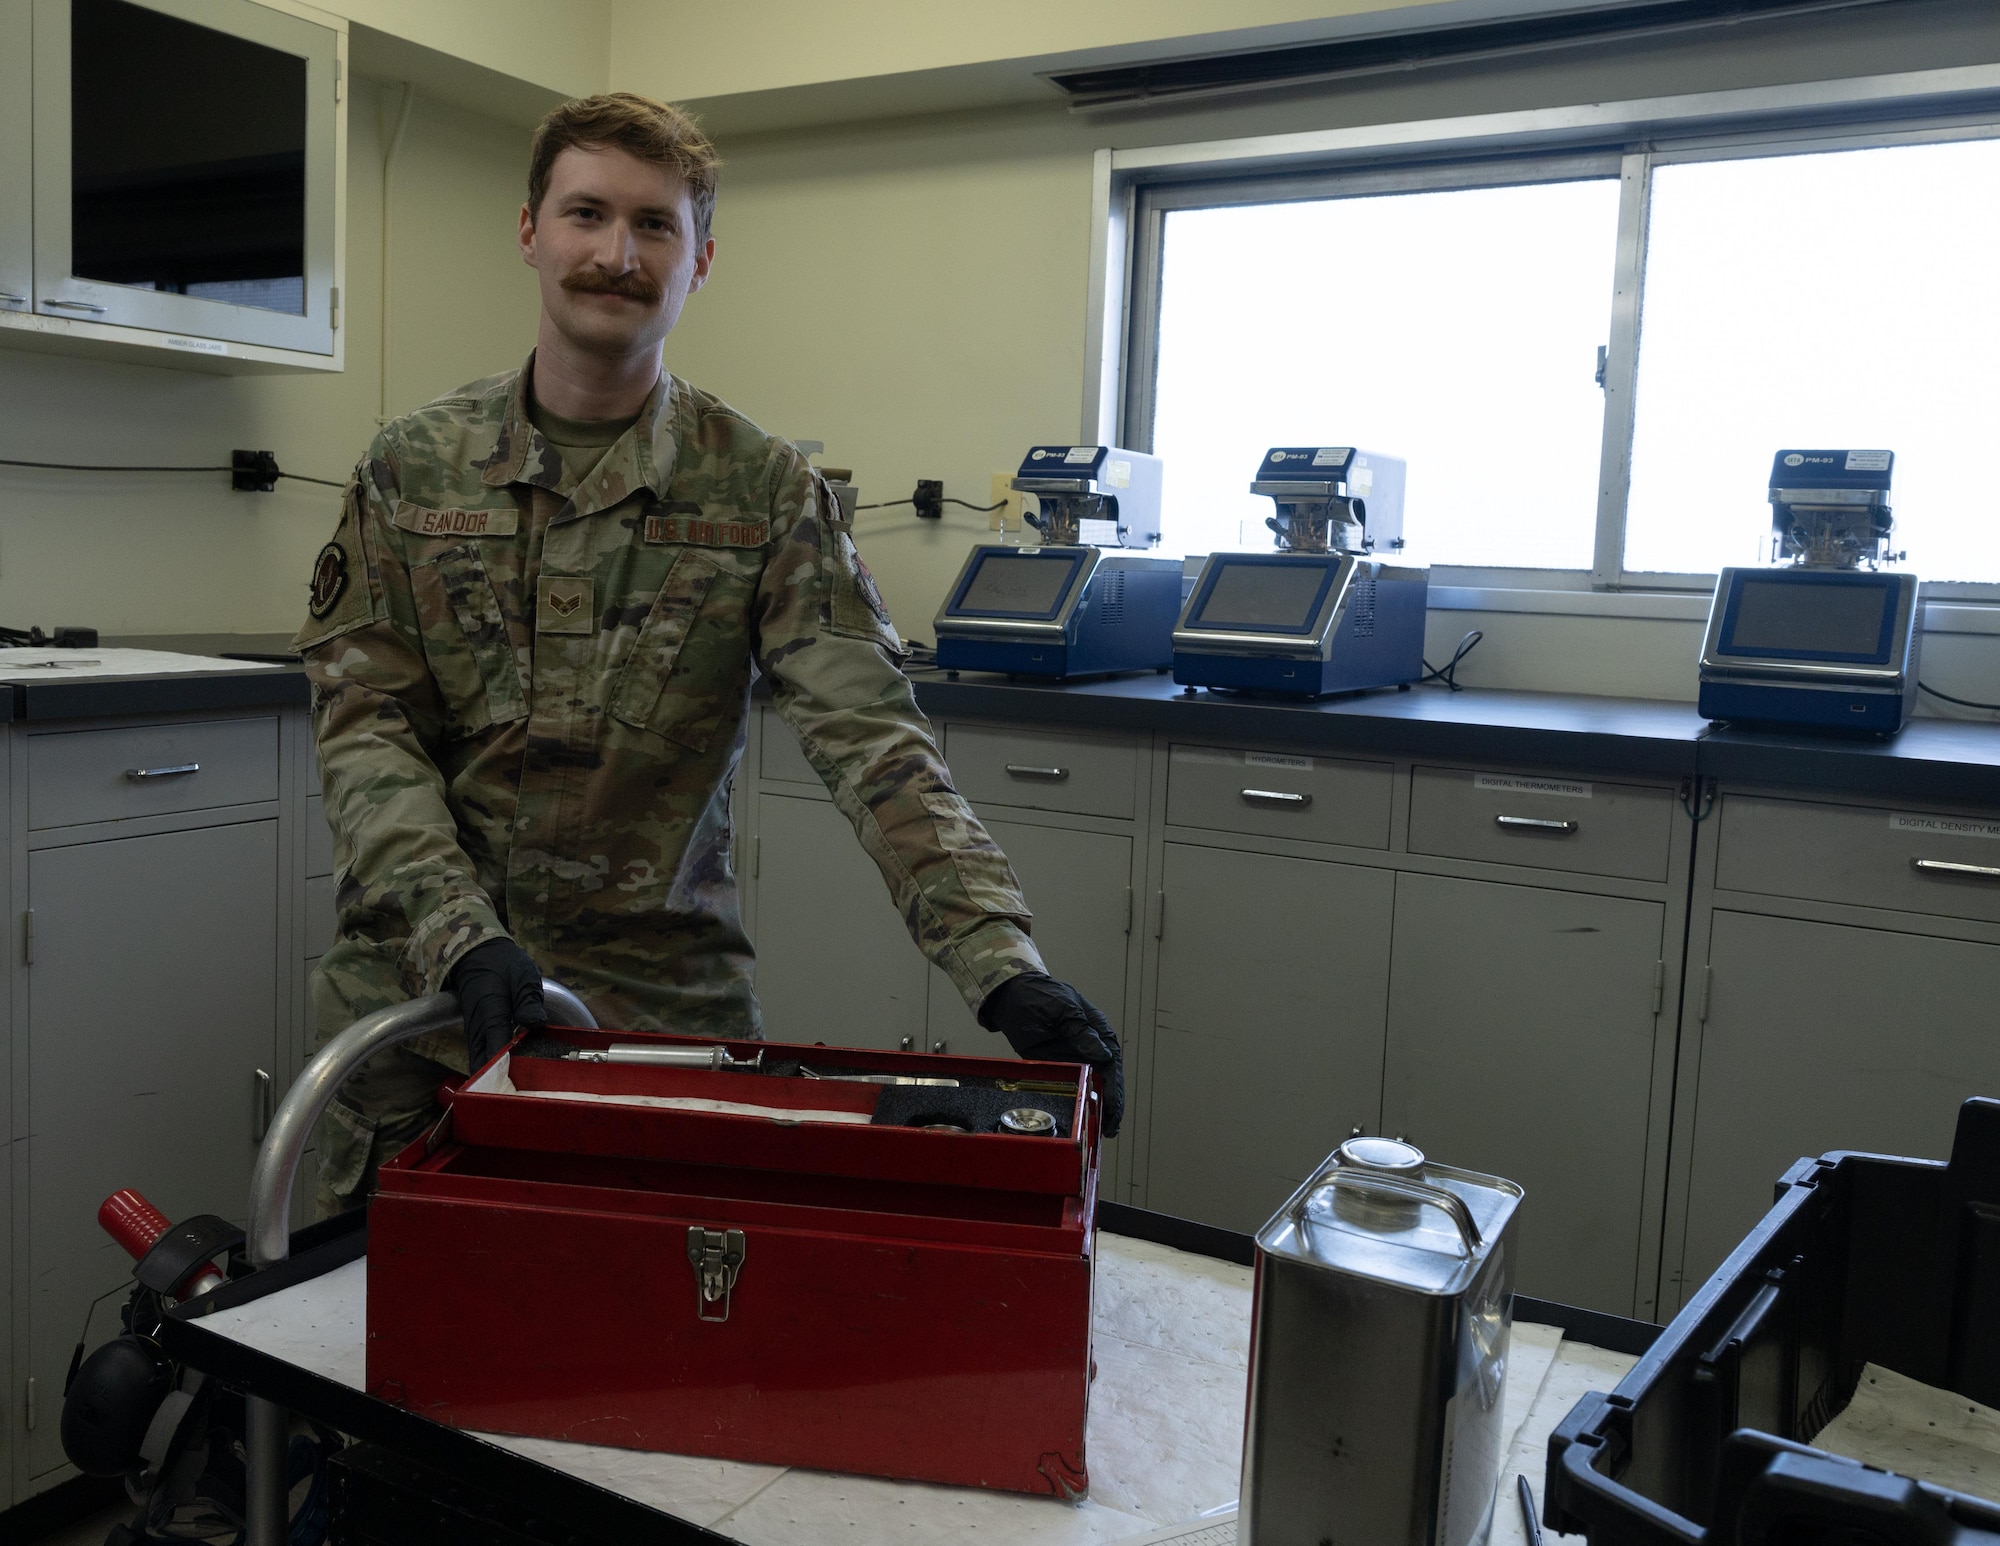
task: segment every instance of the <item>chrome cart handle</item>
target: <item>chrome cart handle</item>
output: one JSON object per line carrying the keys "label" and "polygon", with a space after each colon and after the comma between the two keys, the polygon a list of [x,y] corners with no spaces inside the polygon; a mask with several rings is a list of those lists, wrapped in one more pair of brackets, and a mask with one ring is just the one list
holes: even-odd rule
{"label": "chrome cart handle", "polygon": [[[253,1171],[247,1219],[247,1248],[252,1267],[262,1268],[287,1259],[289,1252],[289,1204],[299,1165],[317,1123],[346,1079],[374,1053],[425,1034],[462,1027],[462,1016],[455,994],[442,993],[377,1010],[348,1026],[316,1053],[283,1098],[269,1123]],[[253,1396],[246,1401],[247,1538],[250,1546],[284,1546],[289,1538],[287,1463],[290,1419],[281,1404]],[[580,998],[563,986],[544,977],[543,998],[553,1021],[594,1029],[597,1023]]]}
{"label": "chrome cart handle", "polygon": [[133,768],[126,770],[126,778],[135,781],[142,781],[190,775],[197,773],[201,770],[201,765],[198,761],[189,763],[151,768]]}
{"label": "chrome cart handle", "polygon": [[1912,868],[1922,874],[1962,877],[1984,880],[2000,880],[2000,867],[1988,866],[1929,859],[1912,859]]}
{"label": "chrome cart handle", "polygon": [[1578,830],[1579,824],[1574,820],[1561,820],[1502,815],[1496,815],[1494,819],[1497,826],[1503,829],[1572,833]]}
{"label": "chrome cart handle", "polygon": [[[285,1260],[289,1251],[289,1206],[298,1167],[314,1128],[341,1086],[360,1064],[379,1051],[426,1034],[460,1028],[463,1022],[455,994],[442,993],[385,1008],[359,1019],[337,1035],[309,1061],[272,1116],[253,1171],[247,1219],[248,1254],[254,1268]],[[544,977],[543,997],[552,1022],[594,1029],[597,1022],[579,997],[564,986]]]}
{"label": "chrome cart handle", "polygon": [[1038,767],[1009,763],[1004,765],[1006,773],[1012,777],[1054,782],[1066,781],[1069,776],[1070,770],[1064,767]]}
{"label": "chrome cart handle", "polygon": [[1254,804],[1264,804],[1304,810],[1311,805],[1313,798],[1311,794],[1246,788],[1240,791],[1241,798],[1246,802]]}
{"label": "chrome cart handle", "polygon": [[1459,1234],[1468,1256],[1476,1255],[1481,1243],[1480,1233],[1469,1209],[1462,1198],[1449,1190],[1395,1175],[1340,1166],[1328,1172],[1321,1183],[1306,1193],[1294,1213],[1294,1223],[1310,1228],[1305,1206],[1318,1192],[1343,1188],[1371,1191],[1438,1208],[1450,1217]]}
{"label": "chrome cart handle", "polygon": [[45,298],[43,302],[45,306],[79,311],[94,314],[105,314],[109,308],[100,304],[56,298]]}

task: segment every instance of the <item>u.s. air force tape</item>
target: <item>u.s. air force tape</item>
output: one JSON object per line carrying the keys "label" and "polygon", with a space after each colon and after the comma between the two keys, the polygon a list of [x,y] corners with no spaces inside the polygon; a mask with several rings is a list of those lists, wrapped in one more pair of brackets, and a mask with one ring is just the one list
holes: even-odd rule
{"label": "u.s. air force tape", "polygon": [[770,538],[770,524],[768,519],[751,520],[707,517],[695,514],[667,513],[649,515],[645,518],[644,539],[648,544],[680,544],[750,548],[763,546]]}

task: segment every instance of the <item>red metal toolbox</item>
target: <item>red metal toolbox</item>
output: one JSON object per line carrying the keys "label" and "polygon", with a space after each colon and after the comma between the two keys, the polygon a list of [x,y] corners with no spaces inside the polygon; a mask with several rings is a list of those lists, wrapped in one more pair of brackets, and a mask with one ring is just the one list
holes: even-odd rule
{"label": "red metal toolbox", "polygon": [[[911,1101],[910,1088],[765,1071],[668,1068],[504,1055],[454,1094],[439,1128],[383,1167],[369,1218],[367,1391],[460,1428],[1074,1497],[1084,1492],[1099,1104],[1087,1070],[1074,1065],[732,1041],[729,1054],[829,1071],[959,1080],[967,1088],[1014,1080],[1065,1087],[1068,1098],[1025,1094],[1069,1119],[1050,1136],[945,1131],[873,1121],[879,1100]],[[557,1030],[551,1036],[573,1048],[715,1046],[712,1042],[634,1033]]]}

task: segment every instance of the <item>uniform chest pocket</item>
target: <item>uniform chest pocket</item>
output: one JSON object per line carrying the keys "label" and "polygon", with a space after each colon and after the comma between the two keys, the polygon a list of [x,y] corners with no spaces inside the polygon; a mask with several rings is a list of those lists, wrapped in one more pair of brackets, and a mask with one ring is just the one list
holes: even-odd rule
{"label": "uniform chest pocket", "polygon": [[657,734],[698,751],[705,749],[720,717],[720,706],[733,700],[733,676],[748,670],[747,629],[735,593],[747,583],[709,556],[692,547],[680,550],[638,633],[617,680],[610,703],[610,715],[627,726]]}
{"label": "uniform chest pocket", "polygon": [[453,547],[411,567],[410,574],[427,663],[451,714],[446,734],[456,739],[527,716],[528,708],[522,675],[497,594],[476,545]]}

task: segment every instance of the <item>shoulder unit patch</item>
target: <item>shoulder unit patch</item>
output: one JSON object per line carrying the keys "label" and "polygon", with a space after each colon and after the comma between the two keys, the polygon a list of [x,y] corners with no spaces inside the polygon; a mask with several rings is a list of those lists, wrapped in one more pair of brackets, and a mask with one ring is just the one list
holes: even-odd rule
{"label": "shoulder unit patch", "polygon": [[345,592],[349,579],[348,557],[338,540],[326,544],[320,551],[315,562],[310,584],[309,613],[315,619],[323,619],[329,614]]}

